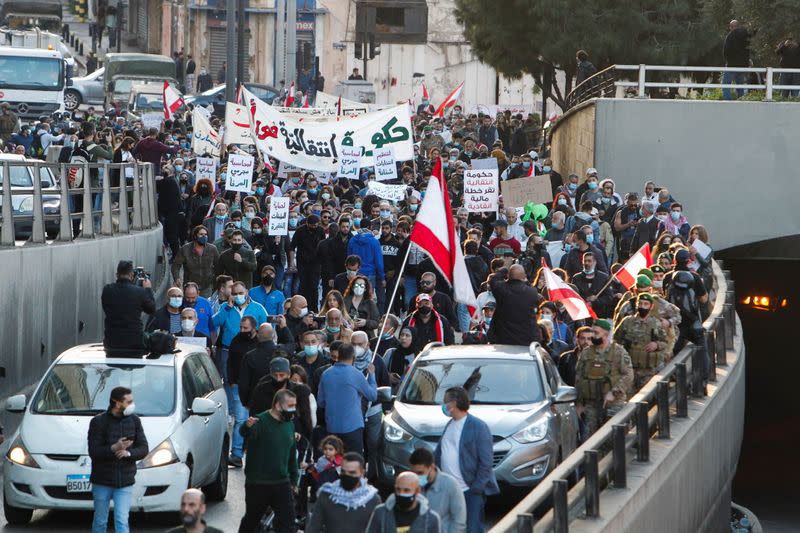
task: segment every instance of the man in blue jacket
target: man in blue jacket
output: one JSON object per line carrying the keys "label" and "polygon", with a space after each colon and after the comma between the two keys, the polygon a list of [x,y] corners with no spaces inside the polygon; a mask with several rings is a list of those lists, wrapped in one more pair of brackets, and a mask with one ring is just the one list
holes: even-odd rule
{"label": "man in blue jacket", "polygon": [[369,228],[369,223],[366,219],[362,221],[362,228],[359,233],[352,237],[348,244],[347,250],[348,256],[355,255],[361,258],[361,266],[358,272],[368,277],[371,285],[375,290],[377,297],[379,309],[383,312],[385,277],[382,249],[380,242],[372,233]]}
{"label": "man in blue jacket", "polygon": [[465,495],[467,513],[467,533],[484,533],[484,509],[486,497],[500,492],[493,470],[493,438],[488,425],[480,419],[468,413],[470,402],[468,394],[463,387],[452,387],[446,390],[443,400],[442,409],[445,415],[453,418],[445,426],[442,437],[435,450],[435,463],[440,466],[441,470],[454,478]]}
{"label": "man in blue jacket", "polygon": [[256,328],[267,321],[267,313],[262,305],[251,300],[244,282],[236,281],[233,286],[231,295],[228,302],[221,304],[220,309],[213,317],[212,323],[215,328],[219,328],[219,341],[220,347],[215,362],[220,373],[226,383],[226,392],[229,392],[227,370],[228,351],[233,338],[240,333],[241,318],[245,316],[251,316],[256,320]]}

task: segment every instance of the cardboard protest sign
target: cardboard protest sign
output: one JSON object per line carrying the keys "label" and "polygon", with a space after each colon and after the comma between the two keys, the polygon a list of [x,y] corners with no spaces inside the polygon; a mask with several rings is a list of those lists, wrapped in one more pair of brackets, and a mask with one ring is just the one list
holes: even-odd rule
{"label": "cardboard protest sign", "polygon": [[373,151],[375,160],[374,162],[375,176],[378,181],[387,181],[398,179],[396,161],[394,156],[394,152],[391,146],[387,146]]}
{"label": "cardboard protest sign", "polygon": [[254,166],[254,159],[251,155],[235,154],[230,154],[228,160],[226,183],[225,191],[237,191],[246,193],[250,193],[252,182]]}
{"label": "cardboard protest sign", "polygon": [[375,181],[371,181],[368,185],[369,192],[381,198],[387,200],[398,202],[405,199],[407,186],[405,185],[397,185],[385,184]]}
{"label": "cardboard protest sign", "polygon": [[218,164],[217,160],[214,158],[197,157],[196,160],[196,167],[195,176],[197,180],[202,179],[208,179],[215,183],[216,177],[216,172]]}
{"label": "cardboard protest sign", "polygon": [[524,207],[529,201],[537,204],[551,202],[553,198],[551,184],[549,174],[545,175],[532,176],[503,181],[501,187],[505,207]]}
{"label": "cardboard protest sign", "polygon": [[493,169],[468,169],[464,171],[463,184],[464,182],[464,207],[470,212],[497,212],[499,202],[498,185],[499,177],[497,168]]}
{"label": "cardboard protest sign", "polygon": [[273,197],[270,198],[270,211],[268,223],[268,235],[273,236],[277,236],[288,235],[288,223],[290,198],[286,197]]}

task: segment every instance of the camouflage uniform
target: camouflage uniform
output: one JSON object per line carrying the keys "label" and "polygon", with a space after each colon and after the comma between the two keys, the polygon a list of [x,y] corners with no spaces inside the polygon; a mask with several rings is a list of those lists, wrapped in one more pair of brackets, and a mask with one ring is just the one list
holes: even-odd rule
{"label": "camouflage uniform", "polygon": [[[667,338],[667,350],[664,354],[671,354],[673,348],[676,342],[678,335],[678,327],[681,321],[681,317],[679,308],[662,297],[653,294],[654,301],[655,317],[659,319],[665,319],[673,326],[665,331]],[[626,316],[632,316],[636,314],[636,300],[634,295],[630,291],[625,293],[616,308],[614,316],[615,323],[620,323]],[[647,316],[653,316],[652,312]]]}
{"label": "camouflage uniform", "polygon": [[445,143],[443,138],[437,133],[433,133],[427,137],[423,136],[420,142],[420,152],[426,157],[430,157],[430,149],[437,148],[441,151]]}
{"label": "camouflage uniform", "polygon": [[[584,416],[589,435],[595,432],[605,420],[606,415],[611,416],[622,408],[626,401],[628,392],[632,384],[634,375],[631,360],[624,348],[612,341],[606,349],[593,345],[581,351],[576,366],[576,386],[578,393],[578,401],[584,405]],[[613,391],[616,399],[608,405],[603,407],[605,393]],[[596,396],[594,383],[598,381],[602,382],[600,396]]]}
{"label": "camouflage uniform", "polygon": [[[670,344],[667,331],[662,326],[659,319],[651,312],[643,319],[638,316],[626,316],[614,331],[614,340],[623,346],[630,355],[635,375],[634,386],[634,391],[638,391],[663,366],[668,348]],[[652,352],[645,352],[645,346],[651,342],[656,342],[658,348]]]}

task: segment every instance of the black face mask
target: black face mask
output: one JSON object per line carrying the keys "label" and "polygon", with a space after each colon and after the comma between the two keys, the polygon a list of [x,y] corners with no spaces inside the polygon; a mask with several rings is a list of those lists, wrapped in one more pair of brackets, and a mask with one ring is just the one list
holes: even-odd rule
{"label": "black face mask", "polygon": [[271,275],[264,275],[262,279],[262,284],[266,286],[271,286],[274,282],[275,278]]}
{"label": "black face mask", "polygon": [[240,243],[238,244],[231,244],[231,249],[238,252],[242,247],[242,244]]}
{"label": "black face mask", "polygon": [[427,316],[431,314],[432,308],[424,306],[418,308],[418,313],[422,316]]}
{"label": "black face mask", "polygon": [[591,340],[592,344],[596,346],[597,346],[601,345],[603,341],[601,338],[597,337],[592,337]]}
{"label": "black face mask", "polygon": [[288,422],[294,419],[296,411],[294,410],[289,411],[287,410],[282,410],[281,412],[281,416],[283,420]]}
{"label": "black face mask", "polygon": [[339,480],[342,488],[347,491],[351,491],[360,485],[361,477],[350,476],[346,474],[341,474]]}
{"label": "black face mask", "polygon": [[288,381],[289,380],[280,380],[280,381],[273,378],[273,382],[276,390],[279,389],[283,389],[286,385]]}
{"label": "black face mask", "polygon": [[416,494],[399,494],[395,493],[395,503],[398,510],[404,511],[408,510],[412,508],[416,499]]}
{"label": "black face mask", "polygon": [[641,318],[645,318],[649,313],[650,309],[649,308],[645,308],[639,307],[637,309],[638,314]]}

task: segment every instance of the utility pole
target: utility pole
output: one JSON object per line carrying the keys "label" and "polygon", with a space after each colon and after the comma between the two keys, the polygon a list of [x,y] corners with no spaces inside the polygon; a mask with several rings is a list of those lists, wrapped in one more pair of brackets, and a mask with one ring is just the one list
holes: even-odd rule
{"label": "utility pole", "polygon": [[285,88],[289,86],[286,76],[286,70],[285,53],[286,45],[285,22],[286,11],[285,0],[276,0],[276,15],[275,30],[276,34],[275,47],[275,64],[274,83],[277,87],[282,81]]}
{"label": "utility pole", "polygon": [[296,80],[296,61],[297,49],[296,26],[296,21],[297,7],[296,0],[286,0],[286,37],[285,60],[285,72],[287,85]]}
{"label": "utility pole", "polygon": [[249,52],[245,38],[247,29],[245,7],[248,0],[239,0],[238,4],[237,21],[237,35],[238,39],[237,46],[237,58],[236,71],[238,83],[244,83],[245,79],[245,70],[247,67],[247,60]]}
{"label": "utility pole", "polygon": [[236,38],[236,0],[226,0],[226,27],[227,49],[226,74],[225,81],[226,85],[225,94],[226,101],[231,102],[235,102],[236,88],[236,69],[237,61]]}

